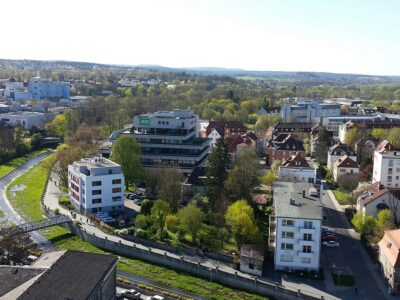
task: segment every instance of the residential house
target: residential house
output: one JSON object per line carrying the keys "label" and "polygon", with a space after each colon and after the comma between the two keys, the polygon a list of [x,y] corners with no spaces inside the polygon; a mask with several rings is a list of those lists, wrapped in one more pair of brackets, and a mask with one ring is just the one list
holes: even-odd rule
{"label": "residential house", "polygon": [[0,299],[7,299],[30,300],[49,299],[54,299],[95,300],[113,300],[116,296],[116,267],[119,257],[112,255],[98,254],[71,250],[65,251],[50,252],[44,254],[30,266],[0,266],[0,276],[1,280],[0,293]]}
{"label": "residential house", "polygon": [[295,270],[318,271],[320,266],[321,242],[322,208],[320,197],[317,195],[315,186],[308,183],[298,183],[284,182],[276,181],[273,186],[273,211],[270,216],[269,243],[270,250],[274,251],[274,260],[275,270]]}
{"label": "residential house", "polygon": [[280,134],[274,138],[270,141],[268,143],[265,150],[266,156],[266,164],[270,166],[275,160],[280,160],[278,161],[283,162],[290,158],[293,155],[298,153],[301,157],[305,157],[305,152],[303,142],[298,140],[291,134]]}
{"label": "residential house", "polygon": [[282,163],[282,164],[279,168],[278,173],[278,177],[280,181],[291,182],[314,183],[316,182],[316,169],[310,166],[306,159],[298,153],[296,153],[291,157]]}
{"label": "residential house", "polygon": [[313,123],[286,123],[278,122],[273,128],[273,137],[275,137],[279,135],[280,134],[288,134],[290,133],[295,135],[302,134],[309,134],[314,126]]}
{"label": "residential house", "polygon": [[334,182],[337,182],[340,177],[347,174],[354,174],[359,173],[359,166],[356,161],[355,161],[348,156],[346,155],[345,155],[340,158],[334,163],[333,172],[333,176]]}
{"label": "residential house", "polygon": [[183,201],[187,201],[191,199],[193,196],[198,195],[205,195],[207,191],[206,186],[206,168],[204,167],[197,167],[193,169],[193,171],[187,177],[185,181],[182,185],[182,189]]}
{"label": "residential house", "polygon": [[371,215],[376,218],[379,212],[384,209],[389,209],[392,213],[396,215],[397,220],[400,220],[400,201],[395,191],[391,191],[378,182],[372,184],[367,187],[361,192],[357,198],[357,211],[362,212],[365,217]]}
{"label": "residential house", "polygon": [[258,276],[262,276],[263,265],[264,261],[264,255],[262,251],[255,245],[245,244],[246,245],[242,245],[240,253],[240,271],[246,273],[247,273]]}
{"label": "residential house", "polygon": [[210,145],[214,146],[217,140],[222,137],[226,139],[230,139],[239,136],[246,133],[247,129],[241,122],[237,121],[213,121],[213,120],[209,122],[206,131],[206,136],[211,140]]}
{"label": "residential house", "polygon": [[381,271],[383,275],[387,282],[390,292],[397,293],[400,291],[400,228],[395,230],[391,230],[385,231],[383,238],[378,242],[379,248],[379,260],[381,267]]}
{"label": "residential house", "polygon": [[374,154],[373,165],[373,170],[372,183],[379,182],[384,185],[390,187],[400,187],[400,148],[394,147],[391,143],[385,140],[379,144],[375,150]]}
{"label": "residential house", "polygon": [[340,158],[345,155],[346,155],[350,158],[355,161],[357,161],[357,157],[355,151],[354,151],[346,144],[340,143],[338,143],[329,148],[327,160],[327,168],[331,170],[334,166],[334,163]]}
{"label": "residential house", "polygon": [[71,201],[75,208],[84,213],[94,213],[102,211],[120,211],[124,209],[124,177],[122,171],[121,166],[106,158],[96,156],[92,158],[85,158],[68,166],[68,180],[69,194]]}

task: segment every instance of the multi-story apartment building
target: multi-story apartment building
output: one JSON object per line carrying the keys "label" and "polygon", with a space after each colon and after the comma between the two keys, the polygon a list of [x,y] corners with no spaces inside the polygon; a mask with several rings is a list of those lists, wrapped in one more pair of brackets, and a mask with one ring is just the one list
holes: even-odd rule
{"label": "multi-story apartment building", "polygon": [[372,183],[379,182],[385,186],[392,187],[400,187],[400,148],[396,148],[386,140],[379,144],[374,153],[373,166],[373,172]]}
{"label": "multi-story apartment building", "polygon": [[197,166],[205,166],[210,148],[210,140],[205,138],[198,137],[197,126],[198,118],[190,108],[185,110],[161,111],[150,114],[139,115],[134,118],[134,129],[132,132],[133,137],[141,144],[141,158],[142,164],[146,167],[174,167],[179,168],[185,173],[189,173]]}
{"label": "multi-story apartment building", "polygon": [[311,102],[303,102],[296,105],[290,104],[286,104],[282,107],[281,112],[281,117],[284,123],[289,121],[303,123],[309,123],[307,122],[317,123],[321,122],[323,118],[327,117],[340,116],[341,114],[340,106],[336,104],[332,104],[324,103],[321,101],[315,100]]}
{"label": "multi-story apartment building", "polygon": [[68,99],[70,96],[70,84],[66,82],[58,82],[52,81],[48,79],[43,79],[39,77],[34,77],[28,84],[28,89],[34,99],[50,98],[61,98]]}
{"label": "multi-story apartment building", "polygon": [[307,183],[298,183],[282,182],[278,181],[273,184],[273,212],[270,216],[269,243],[270,250],[273,250],[275,255],[274,262],[276,270],[301,270],[314,271],[318,270],[320,265],[322,209],[320,199],[321,191],[319,195],[314,185]]}
{"label": "multi-story apartment building", "polygon": [[294,155],[298,155],[304,158],[305,154],[305,150],[304,147],[303,142],[298,140],[291,134],[280,134],[273,139],[274,140],[269,141],[265,148],[266,160],[266,164],[270,165],[276,160],[283,162],[290,158]]}
{"label": "multi-story apartment building", "polygon": [[85,158],[68,166],[68,180],[69,194],[73,205],[83,213],[95,213],[101,211],[112,211],[124,209],[124,177],[120,166],[108,159],[96,156],[92,158]]}

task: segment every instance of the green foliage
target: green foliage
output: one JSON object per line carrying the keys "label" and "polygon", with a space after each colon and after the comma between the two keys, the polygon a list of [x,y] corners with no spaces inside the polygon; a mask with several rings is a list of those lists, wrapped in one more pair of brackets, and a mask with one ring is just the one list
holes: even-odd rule
{"label": "green foliage", "polygon": [[163,240],[164,234],[165,224],[167,216],[171,213],[171,209],[169,204],[167,201],[159,199],[155,201],[153,206],[151,209],[150,219],[153,225],[157,228],[159,236],[160,239]]}
{"label": "green foliage", "polygon": [[386,209],[379,211],[376,221],[377,235],[381,238],[383,237],[384,231],[389,230],[394,228],[393,219],[393,214],[390,210]]}
{"label": "green foliage", "polygon": [[154,202],[149,200],[150,199],[144,199],[142,202],[141,208],[140,210],[141,214],[145,215],[149,215],[151,211],[152,205],[153,207]]}
{"label": "green foliage", "polygon": [[207,187],[207,191],[211,207],[214,210],[220,208],[222,204],[223,188],[225,180],[228,178],[228,173],[230,166],[230,155],[226,144],[223,138],[217,140],[215,146],[212,150],[207,163],[206,175],[207,175],[206,183]]}
{"label": "green foliage", "polygon": [[328,134],[324,128],[321,128],[319,131],[317,143],[314,155],[316,160],[319,164],[326,164],[327,160],[328,145],[329,139],[330,138]]}
{"label": "green foliage", "polygon": [[45,128],[49,136],[56,136],[61,137],[65,134],[67,126],[67,121],[65,115],[61,114],[57,115],[56,115],[54,119],[48,123],[46,124]]}
{"label": "green foliage", "polygon": [[391,130],[390,128],[388,139],[395,147],[400,147],[400,128],[392,128]]}
{"label": "green foliage", "polygon": [[380,140],[382,140],[387,139],[389,135],[387,130],[379,128],[373,128],[371,132],[371,136]]}
{"label": "green foliage", "polygon": [[357,128],[359,127],[355,127],[349,130],[348,130],[345,136],[345,141],[344,139],[345,144],[349,145],[353,150],[357,141],[362,137],[362,132]]}
{"label": "green foliage", "polygon": [[262,177],[262,182],[267,185],[271,186],[275,180],[276,181],[278,179],[277,176],[276,176],[274,171],[270,170]]}
{"label": "green foliage", "polygon": [[360,211],[353,215],[353,217],[351,221],[353,226],[354,226],[355,231],[359,233],[362,233],[363,229],[364,220],[363,219],[363,213]]}
{"label": "green foliage", "polygon": [[229,206],[225,216],[226,222],[230,229],[235,239],[238,251],[241,247],[244,243],[253,242],[256,238],[258,234],[258,229],[255,224],[254,215],[253,209],[249,206],[245,200],[238,200]]}
{"label": "green foliage", "polygon": [[194,203],[189,203],[187,206],[179,210],[177,215],[178,221],[185,231],[186,230],[191,235],[194,246],[195,245],[197,244],[197,237],[198,233],[202,227],[202,224],[205,216],[201,209],[197,207]]}
{"label": "green foliage", "polygon": [[144,230],[146,229],[149,223],[149,221],[148,217],[142,214],[140,214],[136,216],[134,221],[135,223],[135,227],[139,229]]}
{"label": "green foliage", "polygon": [[121,165],[122,171],[124,175],[125,181],[126,189],[128,189],[129,185],[133,184],[144,177],[144,171],[140,161],[140,145],[133,137],[126,135],[122,135],[115,141],[113,145],[112,150],[111,160]]}

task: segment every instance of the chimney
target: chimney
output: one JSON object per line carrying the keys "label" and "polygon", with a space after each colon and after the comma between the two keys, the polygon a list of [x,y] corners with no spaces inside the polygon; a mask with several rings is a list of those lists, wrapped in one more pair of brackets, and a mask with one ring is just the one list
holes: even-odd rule
{"label": "chimney", "polygon": [[294,199],[290,199],[290,205],[296,205],[295,200]]}
{"label": "chimney", "polygon": [[302,193],[303,198],[305,198],[306,194],[306,190],[304,189],[303,188]]}

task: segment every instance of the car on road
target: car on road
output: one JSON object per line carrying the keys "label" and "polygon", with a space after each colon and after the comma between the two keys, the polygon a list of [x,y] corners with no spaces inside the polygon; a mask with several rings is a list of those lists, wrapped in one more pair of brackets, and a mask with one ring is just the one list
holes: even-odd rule
{"label": "car on road", "polygon": [[125,299],[124,295],[121,293],[117,292],[116,294],[116,298],[117,300],[121,300]]}
{"label": "car on road", "polygon": [[148,300],[162,300],[166,299],[162,296],[158,295],[153,295],[155,296],[151,296],[146,299]]}
{"label": "car on road", "polygon": [[321,234],[322,236],[329,235],[334,235],[334,232],[327,230],[325,232],[324,230]]}
{"label": "car on road", "polygon": [[326,241],[321,244],[324,246],[333,248],[336,247],[340,247],[340,243],[335,241],[331,241],[333,240],[329,241]]}
{"label": "car on road", "polygon": [[337,241],[337,238],[334,236],[325,236],[321,238],[321,241],[325,242],[326,241]]}
{"label": "car on road", "polygon": [[130,289],[126,290],[122,290],[121,293],[123,296],[124,297],[130,299],[140,299],[141,295],[141,293],[133,289]]}

